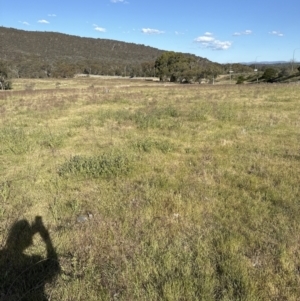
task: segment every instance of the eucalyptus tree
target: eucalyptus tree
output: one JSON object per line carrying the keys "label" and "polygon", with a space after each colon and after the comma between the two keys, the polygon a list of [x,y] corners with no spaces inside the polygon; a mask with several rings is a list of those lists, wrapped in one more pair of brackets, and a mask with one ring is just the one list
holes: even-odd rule
{"label": "eucalyptus tree", "polygon": [[169,52],[165,52],[156,60],[155,65],[156,74],[160,79],[162,81],[168,79],[172,82],[181,81],[184,79],[188,81],[194,75],[192,71],[193,69],[194,59],[184,54],[171,51]]}

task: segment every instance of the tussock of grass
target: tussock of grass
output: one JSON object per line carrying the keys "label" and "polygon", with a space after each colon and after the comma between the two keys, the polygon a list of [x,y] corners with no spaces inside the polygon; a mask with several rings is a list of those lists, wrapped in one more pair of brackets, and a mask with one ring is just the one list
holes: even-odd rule
{"label": "tussock of grass", "polygon": [[[165,86],[155,83],[134,83],[124,80],[91,79],[64,80],[58,89],[54,80],[38,80],[31,90],[22,90],[31,80],[19,79],[14,85],[18,90],[0,93],[0,247],[4,249],[10,226],[17,220],[26,219],[33,222],[36,215],[42,216],[58,255],[61,271],[56,280],[45,287],[45,293],[54,300],[251,300],[298,300],[300,277],[300,209],[299,94],[299,85],[261,85],[227,86],[175,85]],[[26,254],[44,256],[45,245],[36,234],[33,246],[26,249]],[[93,216],[84,223],[77,222],[77,216],[91,212]]]}
{"label": "tussock of grass", "polygon": [[131,169],[130,165],[129,160],[126,156],[122,155],[111,154],[103,154],[99,156],[92,157],[78,156],[74,156],[64,163],[58,168],[58,174],[61,176],[65,176],[72,175],[79,176],[81,175],[87,177],[96,178],[100,177],[109,178],[116,177],[122,175],[127,175]]}

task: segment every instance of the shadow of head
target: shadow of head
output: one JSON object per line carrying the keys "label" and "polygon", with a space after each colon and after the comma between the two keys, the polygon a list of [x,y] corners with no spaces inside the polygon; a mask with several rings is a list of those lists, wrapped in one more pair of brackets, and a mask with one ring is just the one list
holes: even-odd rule
{"label": "shadow of head", "polygon": [[31,226],[27,220],[21,220],[17,222],[11,227],[6,243],[6,248],[9,250],[17,253],[21,253],[27,248],[33,244],[33,234],[34,234]]}

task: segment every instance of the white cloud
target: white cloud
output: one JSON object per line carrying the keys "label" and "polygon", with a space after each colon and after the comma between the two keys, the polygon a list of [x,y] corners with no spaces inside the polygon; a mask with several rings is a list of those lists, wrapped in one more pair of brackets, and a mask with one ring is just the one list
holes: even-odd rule
{"label": "white cloud", "polygon": [[213,49],[216,50],[226,50],[230,48],[232,44],[232,42],[228,41],[223,41],[215,40],[212,46]]}
{"label": "white cloud", "polygon": [[214,37],[206,36],[201,36],[197,38],[194,40],[197,42],[203,43],[212,42],[216,39]]}
{"label": "white cloud", "polygon": [[253,33],[252,30],[246,30],[242,32],[236,32],[232,35],[234,36],[249,35],[251,35]]}
{"label": "white cloud", "polygon": [[228,41],[223,41],[217,40],[214,36],[213,38],[213,34],[209,32],[207,32],[202,36],[200,36],[194,39],[195,42],[200,43],[202,47],[207,48],[214,50],[226,50],[230,48],[232,44],[232,42]]}
{"label": "white cloud", "polygon": [[106,29],[98,26],[95,26],[94,29],[95,30],[99,32],[106,32]]}
{"label": "white cloud", "polygon": [[274,35],[281,37],[284,36],[281,32],[277,31],[273,31],[269,32],[269,34]]}
{"label": "white cloud", "polygon": [[164,32],[165,31],[157,30],[158,29],[143,28],[142,31],[144,34],[163,34]]}
{"label": "white cloud", "polygon": [[18,22],[24,25],[29,26],[30,24],[28,22],[24,21],[20,21]]}
{"label": "white cloud", "polygon": [[94,30],[95,30],[99,32],[104,32],[102,33],[106,32],[106,29],[97,25],[98,24],[93,24]]}
{"label": "white cloud", "polygon": [[48,14],[49,17],[56,17],[56,14]]}
{"label": "white cloud", "polygon": [[129,3],[127,1],[123,0],[111,0],[112,3]]}
{"label": "white cloud", "polygon": [[51,23],[46,20],[39,20],[38,23],[47,24],[48,24]]}

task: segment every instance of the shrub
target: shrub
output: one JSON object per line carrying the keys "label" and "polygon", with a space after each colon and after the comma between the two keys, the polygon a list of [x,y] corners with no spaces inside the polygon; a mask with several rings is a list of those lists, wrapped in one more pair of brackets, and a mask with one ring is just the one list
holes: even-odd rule
{"label": "shrub", "polygon": [[7,79],[1,72],[1,69],[0,72],[0,90],[8,90],[12,89],[12,82],[8,80]]}
{"label": "shrub", "polygon": [[236,84],[243,84],[245,80],[244,75],[243,77],[242,75],[238,77]]}
{"label": "shrub", "polygon": [[268,82],[272,82],[277,76],[277,71],[273,68],[267,68],[264,73],[262,77],[264,79]]}
{"label": "shrub", "polygon": [[9,74],[7,66],[5,63],[0,61],[0,90],[7,90],[12,89],[12,83],[8,80]]}

